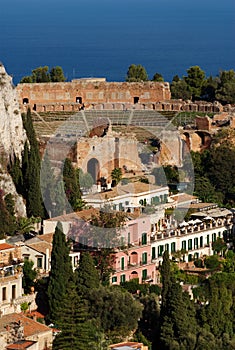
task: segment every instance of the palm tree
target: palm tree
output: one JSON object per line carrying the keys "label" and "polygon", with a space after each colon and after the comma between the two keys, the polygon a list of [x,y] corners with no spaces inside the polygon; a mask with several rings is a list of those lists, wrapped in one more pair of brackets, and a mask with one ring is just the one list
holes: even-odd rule
{"label": "palm tree", "polygon": [[122,172],[121,168],[114,168],[111,173],[111,175],[113,182],[113,186],[116,186],[120,181],[122,177]]}
{"label": "palm tree", "polygon": [[23,217],[19,218],[19,219],[17,223],[16,232],[18,234],[24,234],[28,233],[33,230],[35,229],[35,223],[38,222],[38,219],[33,217],[29,218]]}

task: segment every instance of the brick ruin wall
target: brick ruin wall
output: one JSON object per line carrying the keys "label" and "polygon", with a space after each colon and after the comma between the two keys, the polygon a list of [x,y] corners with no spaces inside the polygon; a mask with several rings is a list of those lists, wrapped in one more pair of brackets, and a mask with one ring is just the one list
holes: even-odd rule
{"label": "brick ruin wall", "polygon": [[195,101],[197,102],[178,100],[171,100],[170,83],[151,82],[153,81],[132,83],[124,82],[108,82],[103,79],[78,79],[70,82],[58,83],[30,83],[18,84],[16,88],[18,93],[19,103],[23,111],[29,107],[38,112],[58,112],[62,111],[69,112],[76,112],[83,108],[87,109],[104,110],[121,110],[138,109],[142,110],[147,109],[161,111],[186,111],[210,113],[217,113],[234,111],[234,107],[229,105],[223,106],[216,101],[212,103],[203,101]]}
{"label": "brick ruin wall", "polygon": [[82,79],[63,83],[36,83],[32,84],[28,83],[22,84],[18,84],[16,88],[18,92],[20,106],[22,107],[26,106],[39,112],[48,111],[74,111],[79,110],[82,106],[86,108],[95,108],[95,106],[101,106],[105,104],[117,104],[121,103],[127,106],[135,104],[144,105],[142,104],[155,103],[161,101],[165,101],[171,98],[169,83],[151,82],[153,81],[135,83],[121,82],[91,81]]}

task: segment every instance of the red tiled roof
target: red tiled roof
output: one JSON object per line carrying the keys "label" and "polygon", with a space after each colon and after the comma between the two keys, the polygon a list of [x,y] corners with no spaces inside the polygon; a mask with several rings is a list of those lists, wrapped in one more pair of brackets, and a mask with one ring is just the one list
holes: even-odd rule
{"label": "red tiled roof", "polygon": [[49,331],[51,331],[52,330],[48,327],[31,319],[27,317],[22,314],[12,313],[13,314],[3,315],[0,319],[0,333],[5,332],[6,332],[6,326],[9,325],[14,322],[17,322],[21,321],[24,328],[24,335],[26,338],[30,336]]}
{"label": "red tiled roof", "polygon": [[36,343],[33,341],[25,340],[21,340],[23,341],[19,341],[15,343],[11,344],[6,347],[7,350],[14,350],[27,349],[32,346],[32,345]]}
{"label": "red tiled roof", "polygon": [[7,243],[1,243],[0,246],[0,251],[3,250],[15,248],[16,247]]}

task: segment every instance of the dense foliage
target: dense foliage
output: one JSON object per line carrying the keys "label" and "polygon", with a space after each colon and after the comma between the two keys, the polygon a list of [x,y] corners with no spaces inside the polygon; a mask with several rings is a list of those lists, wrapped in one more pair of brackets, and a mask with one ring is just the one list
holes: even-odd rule
{"label": "dense foliage", "polygon": [[235,201],[235,179],[232,175],[235,171],[235,147],[233,141],[234,131],[227,129],[223,129],[214,138],[210,150],[207,150],[202,153],[195,152],[191,152],[194,167],[195,177],[195,193],[203,202],[214,202],[226,205],[233,206]]}
{"label": "dense foliage", "polygon": [[217,100],[223,104],[231,104],[235,103],[235,93],[234,89],[235,79],[235,71],[231,69],[232,70],[226,71],[220,71],[219,75],[215,77],[206,77],[205,72],[198,66],[192,66],[187,71],[187,75],[180,78],[177,76],[174,77],[171,84],[171,90],[172,98],[186,100],[190,99],[195,100],[205,100],[211,102]]}
{"label": "dense foliage", "polygon": [[60,66],[52,67],[50,71],[48,66],[43,66],[45,67],[39,67],[32,70],[32,74],[30,76],[26,76],[21,79],[20,83],[35,83],[54,82],[63,82],[66,80],[64,75],[63,70]]}

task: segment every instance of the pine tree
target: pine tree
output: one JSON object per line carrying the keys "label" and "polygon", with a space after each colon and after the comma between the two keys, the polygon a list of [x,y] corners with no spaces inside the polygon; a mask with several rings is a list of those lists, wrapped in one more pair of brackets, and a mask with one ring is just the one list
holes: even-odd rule
{"label": "pine tree", "polygon": [[98,272],[95,267],[94,261],[91,255],[87,252],[83,252],[80,257],[79,266],[79,267],[76,272],[77,276],[77,287],[79,295],[83,295],[85,296],[91,289],[98,288],[100,284]]}
{"label": "pine tree", "polygon": [[49,320],[54,323],[60,322],[59,314],[60,315],[59,311],[62,306],[62,300],[67,289],[69,283],[72,279],[73,272],[72,269],[71,261],[69,257],[69,247],[64,234],[61,223],[58,223],[53,237],[53,245],[51,257],[51,269],[49,277],[48,293],[49,311]]}

